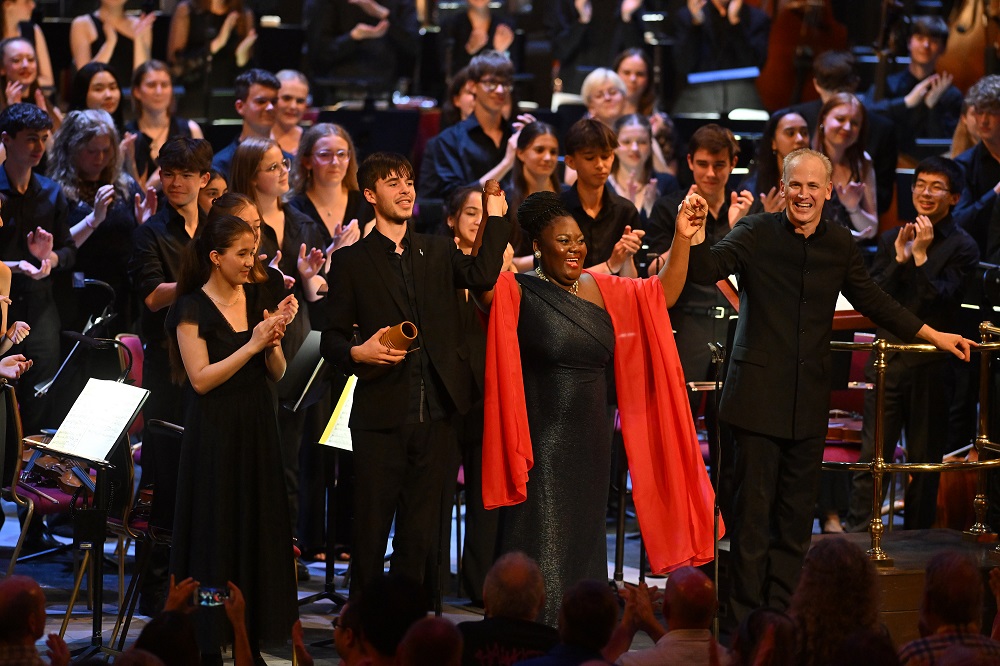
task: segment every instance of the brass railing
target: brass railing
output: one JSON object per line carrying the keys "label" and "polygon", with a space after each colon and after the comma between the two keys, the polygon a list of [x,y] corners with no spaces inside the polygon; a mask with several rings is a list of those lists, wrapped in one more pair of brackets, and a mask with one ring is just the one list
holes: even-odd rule
{"label": "brass railing", "polygon": [[886,463],[883,454],[886,356],[890,352],[919,353],[946,353],[929,344],[894,344],[882,339],[867,343],[833,341],[830,348],[835,351],[871,351],[874,355],[876,410],[873,460],[869,462],[823,462],[823,469],[834,470],[871,471],[873,480],[872,516],[870,523],[871,547],[868,551],[869,558],[881,566],[892,566],[892,558],[882,549],[881,542],[885,527],[882,521],[882,490],[885,474],[895,472],[937,472],[973,469],[978,471],[977,489],[974,501],[975,523],[966,533],[976,538],[989,533],[989,527],[985,524],[988,505],[986,494],[986,470],[1000,466],[1000,459],[985,461],[981,460],[985,448],[1000,452],[1000,444],[989,440],[989,373],[990,357],[995,353],[1000,353],[1000,342],[990,341],[1000,337],[1000,329],[989,322],[983,322],[980,326],[981,344],[973,350],[980,353],[980,405],[977,435],[972,444],[981,458],[977,461],[926,463]]}

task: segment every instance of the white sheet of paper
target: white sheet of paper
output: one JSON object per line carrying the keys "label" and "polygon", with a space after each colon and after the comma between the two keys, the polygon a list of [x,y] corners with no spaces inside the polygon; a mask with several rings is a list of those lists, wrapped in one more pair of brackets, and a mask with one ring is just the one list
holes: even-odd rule
{"label": "white sheet of paper", "polygon": [[338,400],[337,404],[321,438],[320,444],[347,451],[353,451],[349,423],[357,377],[353,375],[347,378],[347,382]]}
{"label": "white sheet of paper", "polygon": [[91,378],[78,398],[46,448],[60,453],[90,461],[106,461],[108,455],[120,437],[129,427],[149,394],[148,390],[109,380]]}
{"label": "white sheet of paper", "polygon": [[844,311],[855,311],[854,307],[844,295],[843,293],[840,293],[836,303],[835,310],[839,312]]}

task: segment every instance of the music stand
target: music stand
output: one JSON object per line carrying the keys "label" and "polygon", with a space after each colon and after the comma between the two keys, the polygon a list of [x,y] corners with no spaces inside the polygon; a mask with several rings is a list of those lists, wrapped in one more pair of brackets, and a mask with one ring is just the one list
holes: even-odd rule
{"label": "music stand", "polygon": [[[114,381],[91,378],[50,441],[35,447],[41,451],[72,459],[85,466],[97,470],[92,507],[86,511],[86,520],[81,519],[75,539],[82,550],[99,550],[102,555],[106,532],[107,518],[111,502],[108,474],[115,467],[109,461],[120,441],[127,436],[127,432],[149,395],[147,390]],[[93,623],[91,643],[79,658],[84,658],[105,651],[102,635],[103,603],[103,557],[96,553],[90,557],[89,574],[93,595]]]}
{"label": "music stand", "polygon": [[321,332],[313,330],[309,333],[292,360],[288,362],[284,377],[276,384],[280,406],[293,412],[309,407],[317,403],[329,387],[329,371],[320,351]]}

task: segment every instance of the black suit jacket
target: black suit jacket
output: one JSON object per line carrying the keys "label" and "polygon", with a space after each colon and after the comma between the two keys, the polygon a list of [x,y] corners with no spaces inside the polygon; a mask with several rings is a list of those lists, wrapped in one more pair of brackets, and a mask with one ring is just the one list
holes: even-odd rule
{"label": "black suit jacket", "polygon": [[[416,357],[409,357],[395,366],[383,368],[354,363],[350,357],[354,324],[358,326],[360,343],[366,341],[382,327],[395,325],[404,320],[404,305],[400,300],[384,247],[373,233],[358,242],[333,254],[329,275],[329,326],[322,334],[321,350],[325,359],[347,375],[356,374],[358,378],[350,422],[350,427],[371,430],[396,428],[405,422],[409,401],[409,375],[405,363],[416,361]],[[488,220],[478,257],[463,255],[450,238],[410,232],[410,247],[417,306],[421,324],[420,341],[452,402],[460,413],[465,413],[478,397],[469,363],[456,290],[463,288],[479,291],[491,290],[502,267],[502,255],[510,234],[510,222],[503,218],[493,217]]]}
{"label": "black suit jacket", "polygon": [[923,323],[879,288],[870,278],[856,242],[846,228],[823,221],[809,239],[795,232],[785,213],[762,213],[742,218],[727,236],[708,248],[704,243],[691,248],[688,280],[707,285],[735,273],[739,277],[740,307],[729,372],[723,389],[720,417],[738,427],[778,438],[801,439],[824,436],[828,422],[832,320],[838,295],[842,291],[854,308],[904,341],[911,341]]}

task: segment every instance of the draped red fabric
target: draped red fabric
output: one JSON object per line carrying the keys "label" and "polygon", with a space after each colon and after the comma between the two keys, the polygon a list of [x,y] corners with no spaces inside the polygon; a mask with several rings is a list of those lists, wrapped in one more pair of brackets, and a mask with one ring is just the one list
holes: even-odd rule
{"label": "draped red fabric", "polygon": [[[713,560],[714,494],[706,472],[688,405],[687,393],[659,279],[632,280],[591,272],[598,285],[615,330],[615,372],[623,434],[633,483],[633,496],[652,571],[660,573]],[[503,273],[497,283],[490,315],[487,343],[483,457],[483,498],[487,509],[524,502],[532,455],[517,335],[520,295],[513,273]]]}

